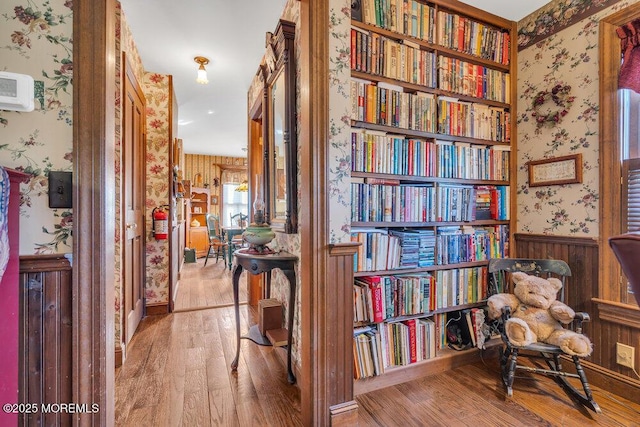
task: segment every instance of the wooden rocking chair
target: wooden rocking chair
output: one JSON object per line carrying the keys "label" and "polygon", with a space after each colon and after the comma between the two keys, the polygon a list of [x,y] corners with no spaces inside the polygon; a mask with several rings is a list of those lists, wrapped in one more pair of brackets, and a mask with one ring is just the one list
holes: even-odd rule
{"label": "wooden rocking chair", "polygon": [[[503,325],[510,316],[510,311],[508,307],[503,310],[502,317],[496,321],[504,345],[500,350],[500,363],[502,378],[507,390],[508,397],[512,397],[513,393],[512,387],[517,369],[533,373],[545,375],[553,378],[568,394],[586,407],[598,413],[602,412],[594,400],[585,373],[578,356],[566,354],[560,347],[540,342],[533,343],[525,346],[515,346],[509,341]],[[502,292],[509,292],[510,273],[521,271],[530,275],[546,277],[556,277],[561,280],[563,286],[557,299],[566,303],[564,289],[566,278],[571,276],[571,271],[566,262],[559,260],[517,259],[490,259],[488,270],[490,277],[490,289],[493,293]],[[582,333],[582,323],[590,320],[588,313],[576,312],[576,316],[572,323],[574,332]],[[525,366],[517,364],[519,356],[530,359],[544,360],[548,368]],[[564,371],[562,367],[561,356],[570,360],[574,363],[576,373]],[[566,378],[578,378],[582,385],[582,391],[569,382]]]}

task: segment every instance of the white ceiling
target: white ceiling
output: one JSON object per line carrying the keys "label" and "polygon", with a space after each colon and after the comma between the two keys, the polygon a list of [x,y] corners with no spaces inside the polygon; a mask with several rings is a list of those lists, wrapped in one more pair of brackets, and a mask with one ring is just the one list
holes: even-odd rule
{"label": "white ceiling", "polygon": [[[172,75],[178,106],[179,121],[178,137],[183,139],[185,153],[245,157],[247,143],[247,91],[265,50],[265,33],[274,29],[288,0],[121,0],[122,8],[138,49],[146,71]],[[464,0],[463,2],[511,20],[518,21],[548,2],[544,0]],[[211,62],[207,66],[209,85],[199,85],[195,80],[198,65],[192,60],[197,55],[208,57]]]}

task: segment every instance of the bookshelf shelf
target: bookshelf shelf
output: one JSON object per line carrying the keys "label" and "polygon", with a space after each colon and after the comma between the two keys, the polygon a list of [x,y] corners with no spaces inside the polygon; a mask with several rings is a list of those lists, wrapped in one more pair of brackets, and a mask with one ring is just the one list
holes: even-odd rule
{"label": "bookshelf shelf", "polygon": [[[516,24],[452,0],[389,0],[385,2],[364,0],[351,22],[351,126],[352,130],[351,213],[352,240],[361,243],[354,261],[354,327],[371,326],[354,331],[355,377],[376,376],[354,380],[355,395],[464,365],[479,358],[479,350],[455,351],[447,348],[447,332],[461,317],[467,321],[455,327],[471,330],[473,343],[483,339],[478,332],[490,286],[486,269],[490,258],[508,256],[516,212],[513,205],[516,143],[515,125],[516,113]],[[484,344],[491,352],[500,342],[493,339]]]}
{"label": "bookshelf shelf", "polygon": [[[505,103],[464,95],[435,88],[427,87],[379,75],[359,71],[351,70],[351,77],[374,82],[383,82],[403,87],[406,92],[422,92],[431,93],[437,96],[444,96],[458,99],[462,101],[471,102],[479,102],[491,106],[509,109],[510,105]],[[450,136],[443,134],[436,134],[440,136]],[[495,141],[488,141],[491,142],[495,144]]]}
{"label": "bookshelf shelf", "polygon": [[470,349],[461,351],[457,351],[450,349],[442,349],[438,351],[438,355],[434,358],[408,365],[388,368],[383,375],[362,379],[354,380],[354,393],[356,396],[423,377],[443,372],[481,360],[481,357],[490,358],[497,354],[499,349],[502,344],[500,339],[491,339],[485,343],[485,354],[483,357],[478,349]]}
{"label": "bookshelf shelf", "polygon": [[492,61],[477,57],[473,55],[447,48],[436,44],[430,43],[420,39],[402,34],[372,25],[357,21],[352,20],[352,26],[362,30],[374,32],[394,40],[401,41],[409,39],[414,43],[418,45],[425,50],[433,51],[433,52],[444,55],[448,57],[456,58],[471,62],[498,70],[508,72],[511,66],[502,64]]}
{"label": "bookshelf shelf", "polygon": [[367,271],[354,272],[354,277],[380,276],[408,274],[429,272],[443,270],[447,270],[482,266],[486,266],[489,261],[477,261],[473,262],[470,262],[454,264],[434,265],[426,267],[416,268],[411,268],[387,270]]}
{"label": "bookshelf shelf", "polygon": [[402,182],[417,182],[432,183],[436,182],[454,184],[488,185],[505,186],[511,183],[508,181],[482,180],[478,180],[451,178],[443,178],[435,177],[399,175],[352,171],[350,176],[353,178],[368,178],[391,179],[398,179]]}
{"label": "bookshelf shelf", "polygon": [[385,132],[394,135],[399,135],[424,139],[433,139],[445,141],[466,142],[479,145],[485,145],[489,146],[498,145],[508,146],[509,144],[504,142],[450,135],[446,134],[440,134],[402,128],[352,120],[351,127],[354,128],[359,128]]}

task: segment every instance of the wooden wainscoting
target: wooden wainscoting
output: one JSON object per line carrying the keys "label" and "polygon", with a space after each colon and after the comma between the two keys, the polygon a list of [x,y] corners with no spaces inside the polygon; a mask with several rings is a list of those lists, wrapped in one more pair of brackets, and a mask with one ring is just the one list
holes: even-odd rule
{"label": "wooden wainscoting", "polygon": [[[590,238],[515,233],[515,252],[518,258],[562,259],[569,264],[573,276],[567,281],[568,304],[577,311],[590,313],[591,321],[584,324],[584,332],[594,342],[594,351],[585,364],[590,382],[620,395],[627,396],[636,402],[640,402],[640,394],[638,390],[640,383],[631,369],[616,364],[616,341],[637,347],[640,340],[640,331],[636,322],[617,322],[614,316],[609,316],[609,312],[601,313],[602,301],[597,300],[598,292],[598,261],[599,251],[598,242]],[[640,355],[636,354],[636,367],[640,366]]]}
{"label": "wooden wainscoting", "polygon": [[[49,403],[72,402],[72,270],[69,261],[62,254],[20,256],[20,345],[19,390],[20,402],[32,404]],[[71,414],[55,413],[46,414],[39,410],[32,414],[21,414],[18,425],[71,425]]]}

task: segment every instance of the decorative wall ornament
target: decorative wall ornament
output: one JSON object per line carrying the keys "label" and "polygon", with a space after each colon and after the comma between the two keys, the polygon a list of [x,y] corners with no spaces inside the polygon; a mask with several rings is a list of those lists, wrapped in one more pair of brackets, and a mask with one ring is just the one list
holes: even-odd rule
{"label": "decorative wall ornament", "polygon": [[543,90],[539,92],[534,96],[532,104],[532,112],[531,114],[539,128],[545,125],[549,125],[553,126],[561,121],[563,117],[567,115],[569,110],[575,99],[575,96],[570,95],[571,85],[556,84],[551,90]]}

